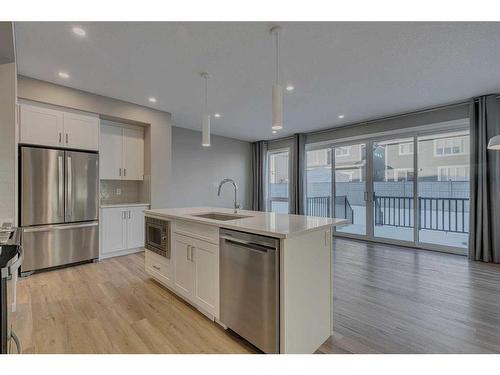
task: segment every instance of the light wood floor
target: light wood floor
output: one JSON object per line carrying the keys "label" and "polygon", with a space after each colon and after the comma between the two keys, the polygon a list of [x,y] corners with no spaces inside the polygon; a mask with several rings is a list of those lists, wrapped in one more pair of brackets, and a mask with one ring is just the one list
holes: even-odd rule
{"label": "light wood floor", "polygon": [[[335,334],[322,345],[318,353],[467,353],[500,352],[500,266],[466,261],[464,257],[342,239],[334,239],[334,314]],[[18,313],[15,326],[26,353],[252,353],[256,350],[238,337],[227,332],[148,277],[144,270],[144,254],[134,254],[104,261],[34,275],[20,279],[18,290]]]}

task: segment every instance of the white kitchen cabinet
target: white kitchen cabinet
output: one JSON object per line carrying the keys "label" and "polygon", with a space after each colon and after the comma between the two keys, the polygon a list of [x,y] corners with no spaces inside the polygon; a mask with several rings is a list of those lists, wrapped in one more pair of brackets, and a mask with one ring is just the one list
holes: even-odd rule
{"label": "white kitchen cabinet", "polygon": [[100,146],[100,179],[107,179],[116,180],[122,178],[122,128],[117,126],[105,125],[101,125]]}
{"label": "white kitchen cabinet", "polygon": [[143,247],[145,238],[144,227],[145,226],[144,211],[145,207],[129,207],[127,215],[127,248],[134,248]]}
{"label": "white kitchen cabinet", "polygon": [[29,144],[60,147],[76,149],[93,150],[98,150],[99,126],[99,121],[96,116],[86,115],[22,103],[20,106],[20,142]]}
{"label": "white kitchen cabinet", "polygon": [[197,241],[193,246],[193,259],[195,266],[195,278],[194,303],[201,308],[216,317],[219,317],[219,246],[203,241]]}
{"label": "white kitchen cabinet", "polygon": [[174,265],[174,287],[177,292],[204,312],[218,319],[219,314],[219,249],[218,245],[176,233],[174,233],[172,242]]}
{"label": "white kitchen cabinet", "polygon": [[107,207],[101,208],[100,227],[101,238],[100,245],[100,258],[105,258],[127,254],[134,252],[141,251],[144,245],[144,210],[148,208],[147,204],[140,206],[131,206]]}
{"label": "white kitchen cabinet", "polygon": [[20,104],[20,140],[22,143],[35,144],[50,146],[62,146],[63,136],[63,112],[52,109],[24,104]]}
{"label": "white kitchen cabinet", "polygon": [[128,180],[143,180],[144,170],[144,133],[142,128],[123,128],[123,179]]}
{"label": "white kitchen cabinet", "polygon": [[152,276],[163,284],[169,287],[173,287],[173,265],[171,259],[169,259],[156,253],[146,249],[145,252],[145,267],[147,272]]}
{"label": "white kitchen cabinet", "polygon": [[100,151],[101,153],[101,167],[100,171],[101,179],[124,180],[143,180],[144,170],[144,132],[142,128],[135,127],[106,124],[101,125]]}
{"label": "white kitchen cabinet", "polygon": [[191,244],[193,240],[191,238],[181,235],[175,234],[172,241],[172,245],[174,264],[174,286],[178,292],[187,299],[191,301],[194,299],[195,275],[195,265],[191,257]]}
{"label": "white kitchen cabinet", "polygon": [[99,118],[73,113],[69,113],[65,112],[63,115],[64,133],[64,146],[69,148],[89,150],[98,150],[99,144]]}
{"label": "white kitchen cabinet", "polygon": [[127,239],[126,235],[127,229],[127,222],[125,218],[126,211],[125,208],[119,207],[121,208],[105,208],[101,210],[101,254],[106,255],[126,249],[127,245]]}

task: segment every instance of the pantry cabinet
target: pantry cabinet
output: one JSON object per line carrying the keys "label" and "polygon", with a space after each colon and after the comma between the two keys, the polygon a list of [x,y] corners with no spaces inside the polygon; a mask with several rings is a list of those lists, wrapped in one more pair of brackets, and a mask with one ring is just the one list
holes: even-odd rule
{"label": "pantry cabinet", "polygon": [[99,120],[97,115],[88,115],[39,106],[22,103],[20,106],[19,120],[20,128],[20,142],[26,144],[49,146],[65,148],[88,150],[98,150],[99,144]]}
{"label": "pantry cabinet", "polygon": [[101,208],[100,225],[101,243],[100,250],[100,258],[106,258],[125,254],[137,251],[141,251],[144,246],[144,210],[148,208],[147,204],[142,206],[130,206],[108,207]]}
{"label": "pantry cabinet", "polygon": [[144,133],[143,129],[139,127],[123,126],[113,124],[103,123],[101,126],[100,149],[100,173],[101,179],[120,180],[143,180],[144,172]]}

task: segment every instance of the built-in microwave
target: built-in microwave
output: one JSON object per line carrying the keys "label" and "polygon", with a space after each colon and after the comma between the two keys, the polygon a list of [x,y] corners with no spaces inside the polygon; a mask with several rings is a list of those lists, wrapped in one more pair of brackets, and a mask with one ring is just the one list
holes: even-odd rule
{"label": "built-in microwave", "polygon": [[164,220],[150,217],[145,217],[145,248],[167,258],[170,258],[169,231],[169,222]]}

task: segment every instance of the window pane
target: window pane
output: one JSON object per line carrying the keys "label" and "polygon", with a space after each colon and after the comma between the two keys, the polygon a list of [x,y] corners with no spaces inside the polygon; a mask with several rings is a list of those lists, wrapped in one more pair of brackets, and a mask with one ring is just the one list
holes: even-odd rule
{"label": "window pane", "polygon": [[289,151],[279,151],[277,152],[269,152],[268,163],[268,210],[277,213],[289,213]]}
{"label": "window pane", "polygon": [[[398,240],[413,241],[414,237],[414,208],[413,185],[414,178],[413,161],[413,145],[410,149],[409,144],[413,144],[413,138],[404,138],[377,142],[373,144],[373,176],[374,202],[373,206],[374,228],[374,236],[378,237]],[[401,149],[412,150],[407,153],[400,153]]]}
{"label": "window pane", "polygon": [[332,181],[331,148],[317,150],[311,150],[306,152],[306,214],[311,216],[332,217]]}
{"label": "window pane", "polygon": [[366,183],[366,144],[356,144],[347,146],[335,148],[335,196],[334,203],[335,207],[334,211],[337,218],[347,218],[352,224],[336,228],[335,231],[362,235],[366,235],[366,203],[365,199]]}
{"label": "window pane", "polygon": [[[450,132],[418,137],[418,193],[420,224],[419,228],[419,241],[425,243],[466,248],[468,243],[469,221],[469,182],[470,178],[469,147],[469,135],[467,130],[459,132]],[[433,147],[437,148],[435,154],[431,151]]]}

